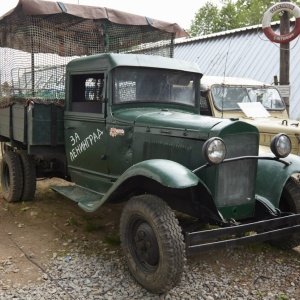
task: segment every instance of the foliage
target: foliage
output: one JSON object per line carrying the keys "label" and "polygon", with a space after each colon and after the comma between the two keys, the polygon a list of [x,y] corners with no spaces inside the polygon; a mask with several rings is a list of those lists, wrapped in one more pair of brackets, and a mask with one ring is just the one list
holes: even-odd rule
{"label": "foliage", "polygon": [[218,31],[224,31],[229,29],[238,28],[240,24],[239,23],[239,16],[238,11],[235,4],[230,0],[229,0],[226,5],[225,5],[221,8],[219,12]]}
{"label": "foliage", "polygon": [[[254,25],[261,24],[264,12],[278,1],[274,0],[221,0],[221,5],[219,6],[214,4],[210,1],[206,2],[206,4],[199,9],[191,23],[191,27],[188,31],[191,37],[219,32]],[[280,16],[278,14],[273,17],[272,21],[279,20]],[[297,0],[292,2],[300,6],[300,0]]]}
{"label": "foliage", "polygon": [[216,25],[219,21],[218,18],[219,10],[217,6],[210,2],[207,2],[204,6],[200,8],[198,12],[195,16],[195,18],[192,22],[189,32],[191,36],[204,35],[211,33],[217,32]]}

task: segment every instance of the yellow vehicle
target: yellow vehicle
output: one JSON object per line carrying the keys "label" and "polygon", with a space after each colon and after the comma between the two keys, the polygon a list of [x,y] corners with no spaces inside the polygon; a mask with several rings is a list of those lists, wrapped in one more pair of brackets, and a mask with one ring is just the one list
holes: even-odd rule
{"label": "yellow vehicle", "polygon": [[300,156],[300,121],[289,119],[285,104],[276,86],[257,81],[252,79],[231,77],[213,76],[204,76],[201,80],[201,114],[224,118],[236,118],[249,123],[257,127],[260,133],[260,153],[269,152],[268,148],[272,137],[279,133],[285,133],[290,137],[292,144],[292,153]]}

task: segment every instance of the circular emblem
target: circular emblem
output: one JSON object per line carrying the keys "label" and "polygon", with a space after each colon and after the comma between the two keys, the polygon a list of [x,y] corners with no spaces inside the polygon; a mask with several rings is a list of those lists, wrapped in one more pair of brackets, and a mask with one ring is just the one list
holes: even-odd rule
{"label": "circular emblem", "polygon": [[[264,33],[272,42],[279,43],[283,44],[288,43],[297,37],[300,33],[300,9],[296,4],[289,2],[282,2],[275,4],[268,9],[264,14],[263,18],[262,27]],[[282,11],[287,11],[294,15],[294,16],[296,20],[293,30],[286,34],[279,35],[274,32],[271,27],[271,23],[272,17],[277,13]]]}

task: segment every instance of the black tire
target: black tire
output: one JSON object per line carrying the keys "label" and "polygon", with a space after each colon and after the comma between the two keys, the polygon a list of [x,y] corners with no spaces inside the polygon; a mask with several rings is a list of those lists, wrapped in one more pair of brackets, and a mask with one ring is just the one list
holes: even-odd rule
{"label": "black tire", "polygon": [[132,274],[139,284],[151,292],[156,294],[166,292],[173,288],[180,282],[185,262],[185,247],[180,227],[174,213],[162,199],[152,195],[140,195],[129,200],[126,204],[122,212],[120,224],[120,231],[121,243],[127,263]]}
{"label": "black tire", "polygon": [[9,151],[4,153],[1,163],[1,183],[3,196],[6,201],[11,202],[16,202],[21,200],[21,198],[23,187],[23,180],[22,167],[20,158],[14,151]]}
{"label": "black tire", "polygon": [[24,150],[18,150],[17,153],[20,157],[22,166],[23,180],[23,189],[21,197],[22,202],[23,201],[32,200],[34,197],[36,190],[36,170],[31,156]]}
{"label": "black tire", "polygon": [[[299,180],[292,177],[290,177],[285,186],[283,190],[282,195],[280,201],[279,209],[284,212],[300,213],[300,185]],[[300,233],[296,233],[282,238],[275,239],[268,241],[269,244],[277,248],[282,250],[291,249],[300,245]]]}

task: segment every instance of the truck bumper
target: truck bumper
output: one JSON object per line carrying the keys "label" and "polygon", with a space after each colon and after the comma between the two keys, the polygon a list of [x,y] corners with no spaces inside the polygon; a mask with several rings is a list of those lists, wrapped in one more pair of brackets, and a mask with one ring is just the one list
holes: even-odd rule
{"label": "truck bumper", "polygon": [[300,231],[300,213],[292,215],[251,223],[216,229],[194,232],[188,232],[185,234],[186,250],[186,254],[187,256],[214,250],[232,248],[256,242],[260,242],[291,235]]}

